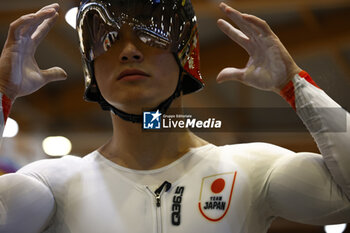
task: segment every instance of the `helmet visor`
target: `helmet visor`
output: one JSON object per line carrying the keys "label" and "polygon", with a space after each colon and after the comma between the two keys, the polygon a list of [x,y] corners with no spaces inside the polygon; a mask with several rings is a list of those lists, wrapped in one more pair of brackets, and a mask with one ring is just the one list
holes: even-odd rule
{"label": "helmet visor", "polygon": [[120,0],[98,1],[87,1],[81,5],[78,16],[77,27],[80,43],[81,50],[86,59],[91,61],[108,50],[113,44],[117,42],[120,29],[124,24],[129,25],[141,41],[150,46],[165,49],[171,48],[173,42],[180,37],[180,33],[184,28],[185,22],[180,22],[182,17],[176,17],[177,1],[174,1],[165,3],[166,0]]}

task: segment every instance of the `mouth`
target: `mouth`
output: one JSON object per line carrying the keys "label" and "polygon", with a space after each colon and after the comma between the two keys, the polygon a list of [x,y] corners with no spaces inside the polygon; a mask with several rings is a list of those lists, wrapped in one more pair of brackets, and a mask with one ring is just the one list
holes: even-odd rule
{"label": "mouth", "polygon": [[122,80],[120,79],[129,80],[135,80],[144,79],[148,77],[150,77],[150,75],[140,70],[136,69],[127,69],[123,71],[118,75],[117,80]]}

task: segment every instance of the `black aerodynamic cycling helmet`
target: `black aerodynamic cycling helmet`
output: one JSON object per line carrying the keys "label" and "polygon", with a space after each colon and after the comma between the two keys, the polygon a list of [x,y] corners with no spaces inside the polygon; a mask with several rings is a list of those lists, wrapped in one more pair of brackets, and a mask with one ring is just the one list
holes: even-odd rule
{"label": "black aerodynamic cycling helmet", "polygon": [[159,48],[168,49],[172,52],[180,68],[180,75],[177,87],[175,91],[169,98],[165,100],[156,108],[164,113],[170,105],[174,98],[178,97],[180,93],[187,94],[200,90],[204,85],[200,72],[199,57],[199,44],[196,17],[190,0],[83,0],[80,4],[77,16],[77,29],[80,49],[82,56],[85,81],[85,91],[84,98],[88,101],[98,102],[104,110],[111,110],[125,120],[136,122],[141,122],[143,116],[125,113],[117,109],[108,103],[102,96],[97,85],[94,73],[94,59],[108,50],[116,41],[120,28],[125,24],[129,25],[141,41],[150,46]]}

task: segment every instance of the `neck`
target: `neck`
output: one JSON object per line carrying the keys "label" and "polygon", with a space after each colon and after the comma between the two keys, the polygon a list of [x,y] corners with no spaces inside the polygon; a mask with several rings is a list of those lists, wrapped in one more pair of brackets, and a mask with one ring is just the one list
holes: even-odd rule
{"label": "neck", "polygon": [[133,169],[142,170],[156,169],[164,166],[178,159],[186,153],[192,148],[202,146],[209,143],[198,137],[188,130],[172,132],[153,132],[156,130],[149,132],[146,130],[142,130],[142,124],[126,121],[117,116],[112,113],[113,135],[107,143],[99,149],[99,152],[108,159],[122,166]]}

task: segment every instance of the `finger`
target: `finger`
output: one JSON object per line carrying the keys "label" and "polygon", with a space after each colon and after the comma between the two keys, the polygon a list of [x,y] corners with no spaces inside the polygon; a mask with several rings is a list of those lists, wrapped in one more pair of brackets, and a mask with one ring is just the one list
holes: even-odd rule
{"label": "finger", "polygon": [[44,10],[49,8],[53,8],[57,11],[55,12],[58,12],[60,7],[58,3],[52,3],[54,4],[47,5],[40,9],[39,11]]}
{"label": "finger", "polygon": [[33,20],[35,16],[34,13],[30,14],[22,16],[10,24],[7,41],[13,41],[17,40],[17,39],[21,33],[21,29],[22,29],[24,25]]}
{"label": "finger", "polygon": [[25,25],[24,25],[21,33],[24,35],[31,36],[35,31],[38,27],[38,26],[42,24],[45,20],[55,16],[57,13],[57,11],[53,8],[46,8],[48,9],[41,10],[37,12],[32,20]]}
{"label": "finger", "polygon": [[[52,4],[45,6],[35,13],[33,13],[22,16],[13,22],[12,21],[11,25],[13,29],[18,29],[19,28],[25,24],[25,22],[32,20],[35,16],[36,15],[41,12],[44,12],[51,9],[57,12],[58,12],[59,8],[59,4],[55,3],[53,4]],[[12,30],[14,31],[16,30]]]}
{"label": "finger", "polygon": [[44,70],[42,70],[42,77],[45,79],[46,83],[54,81],[65,80],[67,78],[67,74],[62,68],[58,67],[54,67]]}
{"label": "finger", "polygon": [[217,22],[219,28],[230,38],[237,43],[247,51],[250,56],[252,54],[251,47],[249,44],[250,41],[248,37],[243,33],[239,30],[234,27],[226,21],[222,19],[219,19]]}
{"label": "finger", "polygon": [[10,24],[10,26],[8,36],[8,40],[13,41],[17,40],[20,36],[20,35],[24,35],[24,34],[27,29],[25,28],[31,27],[31,25],[39,20],[43,20],[43,18],[52,16],[55,12],[55,9],[45,9],[38,14],[34,13],[29,14],[22,16]]}
{"label": "finger", "polygon": [[227,17],[231,19],[242,31],[245,34],[249,37],[253,36],[258,33],[262,33],[259,31],[255,31],[258,29],[254,27],[252,27],[252,25],[245,20],[243,18],[243,14],[240,12],[230,7],[224,3],[221,3],[220,5],[220,9],[225,13]]}
{"label": "finger", "polygon": [[33,32],[32,39],[34,43],[34,49],[39,45],[46,36],[53,26],[57,20],[58,18],[58,13],[55,13],[55,15],[45,20],[39,25],[34,33]]}
{"label": "finger", "polygon": [[272,32],[271,28],[270,27],[265,20],[263,20],[253,15],[247,14],[243,14],[242,17],[247,21],[260,29],[263,33],[264,34],[271,34]]}
{"label": "finger", "polygon": [[241,69],[230,67],[231,68],[226,68],[221,71],[218,75],[216,79],[217,82],[220,83],[231,80],[240,81],[242,81],[244,76],[244,74],[246,70],[245,68]]}

